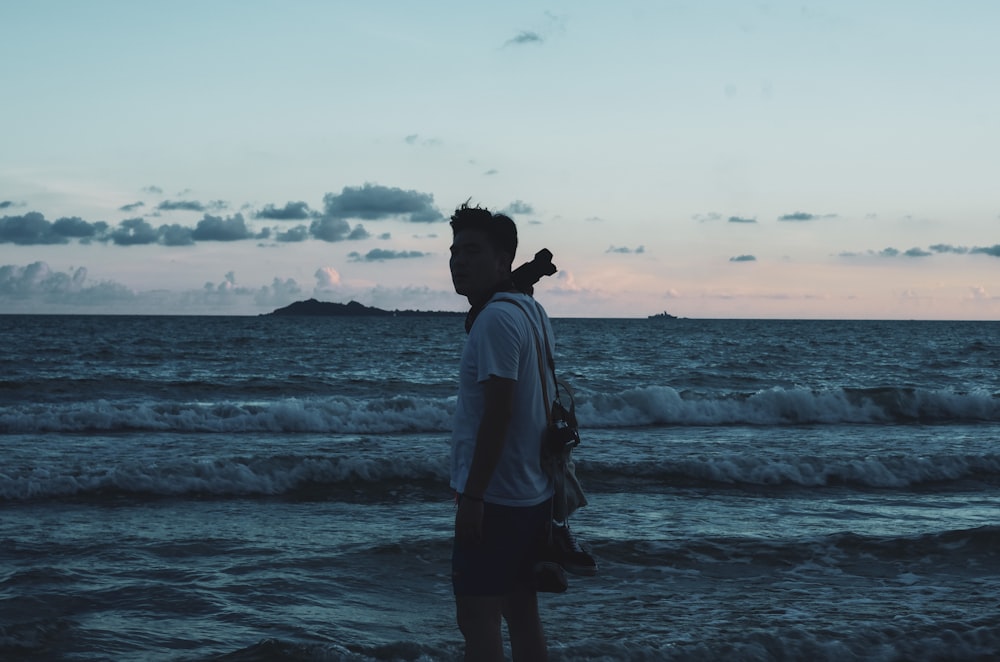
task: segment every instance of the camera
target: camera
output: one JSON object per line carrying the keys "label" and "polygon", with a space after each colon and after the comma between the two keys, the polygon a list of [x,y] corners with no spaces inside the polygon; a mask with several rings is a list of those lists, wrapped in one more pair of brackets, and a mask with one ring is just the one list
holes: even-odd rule
{"label": "camera", "polygon": [[552,263],[553,254],[548,249],[544,248],[537,252],[532,260],[521,265],[511,273],[511,279],[518,290],[529,295],[533,294],[533,286],[544,276],[555,274],[558,268]]}

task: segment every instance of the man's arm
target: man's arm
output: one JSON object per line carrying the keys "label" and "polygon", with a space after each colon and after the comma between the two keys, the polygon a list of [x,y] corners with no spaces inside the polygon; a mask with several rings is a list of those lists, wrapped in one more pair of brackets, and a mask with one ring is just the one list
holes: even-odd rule
{"label": "man's arm", "polygon": [[484,384],[484,413],[477,432],[476,445],[471,466],[463,494],[467,497],[459,500],[459,507],[456,517],[456,534],[466,538],[481,539],[482,529],[482,499],[502,454],[508,429],[513,413],[514,388],[517,383],[513,380],[492,376]]}
{"label": "man's arm", "polygon": [[484,384],[484,413],[477,432],[476,446],[464,493],[474,498],[482,498],[488,486],[502,453],[508,428],[513,414],[513,398],[516,381],[492,376]]}

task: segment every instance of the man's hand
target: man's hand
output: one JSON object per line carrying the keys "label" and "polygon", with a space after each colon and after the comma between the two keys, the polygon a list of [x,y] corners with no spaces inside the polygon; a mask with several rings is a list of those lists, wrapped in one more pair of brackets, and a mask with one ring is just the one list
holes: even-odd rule
{"label": "man's hand", "polygon": [[484,504],[481,500],[477,500],[459,497],[458,506],[455,519],[455,537],[460,543],[470,545],[477,545],[482,542],[483,534],[483,520]]}

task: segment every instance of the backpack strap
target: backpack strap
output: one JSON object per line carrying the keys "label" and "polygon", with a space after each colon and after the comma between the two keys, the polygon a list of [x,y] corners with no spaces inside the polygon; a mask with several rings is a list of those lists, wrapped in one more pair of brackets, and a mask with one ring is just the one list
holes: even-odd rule
{"label": "backpack strap", "polygon": [[[543,398],[544,409],[546,414],[547,423],[552,424],[552,414],[545,371],[542,346],[539,337],[534,320],[523,305],[519,302],[513,299],[505,298],[498,298],[493,301],[510,303],[522,310],[527,318],[534,336],[535,346]],[[547,334],[544,328],[544,319],[539,321],[546,338],[545,353],[552,371],[553,379],[555,380],[555,369],[554,362],[548,350]],[[558,382],[554,381],[554,383],[558,396]]]}
{"label": "backpack strap", "polygon": [[[550,401],[547,388],[547,382],[542,355],[542,348],[534,318],[521,303],[513,299],[499,298],[493,301],[502,301],[515,305],[525,313],[534,334],[539,371],[542,387],[547,423],[551,431],[556,419],[570,423],[575,432],[576,425],[575,404],[572,392],[565,382],[561,382],[557,377],[543,317],[539,314],[539,323],[545,338],[545,351],[554,382],[555,398]],[[551,507],[550,517],[555,520],[566,522],[574,510],[587,503],[586,498],[575,475],[570,455],[572,449],[580,442],[577,434],[575,443],[567,445],[557,454],[552,455],[546,460],[545,442],[543,440],[543,466],[552,478],[554,491]],[[559,396],[560,385],[567,391],[570,401],[570,406],[568,410],[563,406]],[[549,544],[553,543],[553,528],[549,527],[548,535]],[[569,490],[573,492],[572,506],[570,506]]]}
{"label": "backpack strap", "polygon": [[[519,302],[513,299],[505,298],[499,298],[492,300],[505,302],[515,305],[523,311],[528,319],[535,336],[536,348],[539,358],[539,367],[545,401],[545,407],[548,423],[552,422],[554,417],[551,410],[552,406],[558,406],[576,426],[574,393],[568,384],[557,377],[553,354],[543,319],[539,316],[539,326],[541,326],[544,339],[545,356],[552,376],[555,391],[554,396],[550,401],[547,389],[547,381],[544,376],[544,369],[542,365],[542,352],[534,320],[525,307]],[[563,405],[560,390],[564,391],[568,395],[569,403],[568,409]],[[555,404],[550,406],[550,402]]]}

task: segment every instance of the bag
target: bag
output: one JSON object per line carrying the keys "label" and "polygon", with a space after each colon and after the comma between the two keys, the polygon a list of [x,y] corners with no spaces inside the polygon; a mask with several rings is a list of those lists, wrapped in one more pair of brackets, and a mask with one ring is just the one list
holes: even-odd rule
{"label": "bag", "polygon": [[[553,501],[553,520],[564,522],[578,509],[588,503],[582,487],[575,473],[575,465],[572,458],[572,452],[581,442],[575,412],[575,404],[572,391],[566,383],[556,379],[556,397],[548,408],[549,420],[542,449],[542,467],[554,480],[555,493]],[[563,404],[560,394],[560,389],[566,392],[569,402],[568,410]]]}

